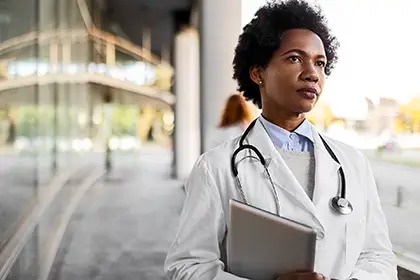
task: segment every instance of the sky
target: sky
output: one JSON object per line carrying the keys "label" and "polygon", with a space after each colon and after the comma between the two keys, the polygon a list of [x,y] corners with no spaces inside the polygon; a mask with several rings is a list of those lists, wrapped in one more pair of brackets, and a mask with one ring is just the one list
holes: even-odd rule
{"label": "sky", "polygon": [[[328,20],[331,30],[339,39],[341,46],[338,52],[339,59],[335,69],[327,80],[322,98],[332,107],[334,114],[347,117],[362,118],[367,112],[367,106],[364,100],[366,96],[376,103],[380,97],[390,97],[401,103],[405,103],[415,96],[420,96],[420,33],[417,29],[420,25],[420,0],[308,0],[320,4]],[[257,9],[267,1],[265,0],[242,0],[242,25],[248,23]]]}

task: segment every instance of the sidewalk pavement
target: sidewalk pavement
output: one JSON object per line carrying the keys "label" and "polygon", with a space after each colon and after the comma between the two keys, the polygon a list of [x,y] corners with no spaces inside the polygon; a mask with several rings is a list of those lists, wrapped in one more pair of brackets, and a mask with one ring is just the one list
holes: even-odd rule
{"label": "sidewalk pavement", "polygon": [[166,279],[163,270],[163,264],[167,251],[174,236],[184,197],[181,181],[170,179],[170,170],[171,156],[168,150],[153,148],[135,155],[121,155],[116,158],[114,171],[111,175],[91,188],[82,201],[70,223],[54,263],[50,276],[50,280],[85,280],[89,279],[96,280],[129,280],[133,279],[152,280]]}
{"label": "sidewalk pavement", "polygon": [[[159,280],[166,279],[163,270],[163,263],[168,249],[176,231],[178,219],[184,197],[182,182],[170,179],[170,171],[171,155],[169,150],[156,148],[143,150],[140,154],[118,155],[115,161],[115,169],[109,178],[103,180],[91,188],[82,201],[73,217],[59,250],[49,280],[112,280],[132,280],[136,279],[149,280]],[[385,201],[383,207],[389,224],[391,239],[399,250],[420,252],[420,223],[416,222],[420,211],[402,207],[397,207],[391,204],[393,193],[383,192],[381,196]]]}

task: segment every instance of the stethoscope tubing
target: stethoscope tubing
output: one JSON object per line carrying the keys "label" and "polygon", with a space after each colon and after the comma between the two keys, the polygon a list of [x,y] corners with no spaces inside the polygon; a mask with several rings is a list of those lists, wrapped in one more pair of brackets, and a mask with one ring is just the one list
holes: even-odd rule
{"label": "stethoscope tubing", "polygon": [[[246,150],[250,150],[254,152],[257,156],[260,162],[264,168],[270,182],[276,202],[277,214],[280,215],[280,204],[276,189],[273,182],[272,178],[268,170],[268,166],[266,160],[258,149],[258,148],[253,145],[249,144],[243,144],[246,138],[255,125],[258,120],[258,117],[248,126],[242,135],[239,141],[239,147],[235,149],[232,155],[230,164],[233,177],[242,197],[243,201],[248,205],[248,201],[239,178],[239,174],[236,163],[236,158],[238,154],[242,151]],[[352,213],[353,207],[351,203],[347,200],[346,195],[346,180],[344,171],[342,166],[339,160],[331,148],[322,136],[319,134],[324,146],[329,154],[333,159],[340,166],[338,171],[340,179],[338,195],[330,199],[330,207],[335,211],[340,214],[345,215]]]}

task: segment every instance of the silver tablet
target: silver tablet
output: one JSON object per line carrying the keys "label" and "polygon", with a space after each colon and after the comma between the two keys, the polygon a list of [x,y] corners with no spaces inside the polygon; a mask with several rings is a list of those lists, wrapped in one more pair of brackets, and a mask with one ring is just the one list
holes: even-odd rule
{"label": "silver tablet", "polygon": [[316,231],[309,227],[291,220],[281,217],[255,207],[250,206],[235,200],[230,200],[229,209],[229,216],[227,240],[227,270],[231,273],[238,276],[255,280],[270,280],[287,273],[298,272],[313,271],[314,267],[314,263],[316,242]]}

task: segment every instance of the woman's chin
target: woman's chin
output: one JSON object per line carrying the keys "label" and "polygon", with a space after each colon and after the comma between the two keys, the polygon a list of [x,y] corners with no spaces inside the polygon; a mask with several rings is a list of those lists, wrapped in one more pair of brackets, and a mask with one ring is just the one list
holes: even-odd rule
{"label": "woman's chin", "polygon": [[295,111],[300,113],[303,114],[308,113],[314,108],[315,104],[316,103],[306,103],[304,104],[299,104],[301,105],[297,107]]}

